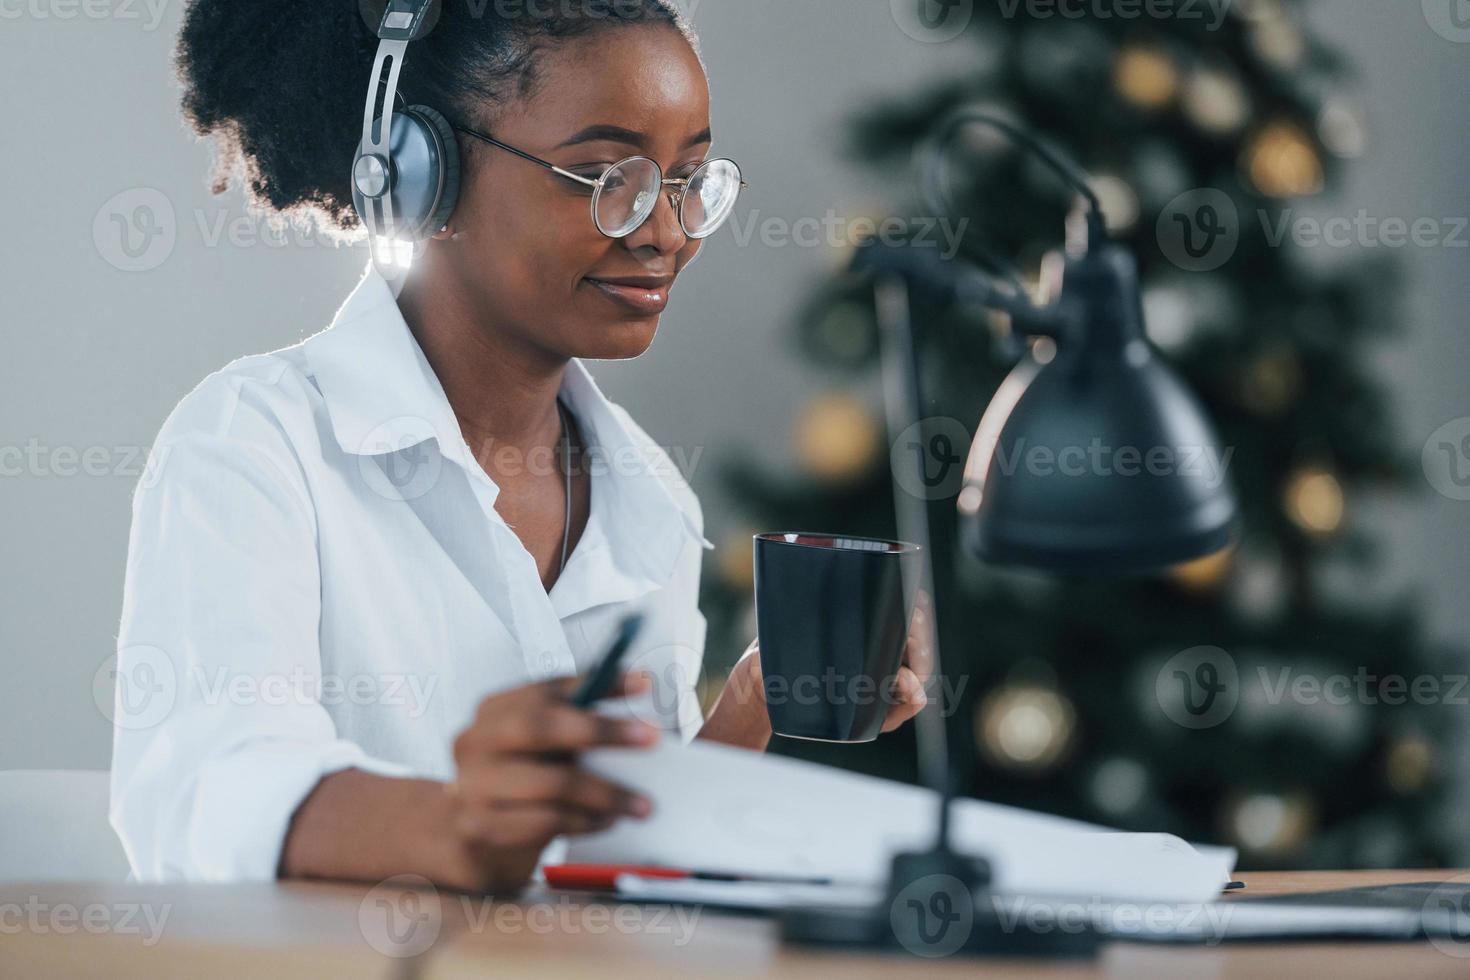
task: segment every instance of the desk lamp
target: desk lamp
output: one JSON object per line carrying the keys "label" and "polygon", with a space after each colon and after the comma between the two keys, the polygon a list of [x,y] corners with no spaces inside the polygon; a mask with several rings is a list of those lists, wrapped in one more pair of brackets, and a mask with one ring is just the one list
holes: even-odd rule
{"label": "desk lamp", "polygon": [[[935,249],[867,242],[858,252],[853,269],[873,278],[882,345],[885,404],[892,438],[917,424],[924,414],[910,302],[912,292],[1009,315],[1016,337],[1051,339],[1055,354],[1046,361],[1029,353],[1004,381],[978,425],[958,502],[963,545],[982,560],[1069,575],[1139,574],[1212,554],[1230,545],[1237,518],[1237,503],[1229,484],[1208,479],[1185,458],[1214,450],[1217,440],[1200,404],[1150,346],[1145,336],[1136,262],[1108,236],[1097,198],[1079,168],[1018,126],[989,113],[965,108],[942,120],[919,157],[925,192],[938,197],[945,149],[962,128],[975,123],[996,129],[1049,166],[1083,198],[1086,240],[1066,250],[1060,293],[1044,307],[964,261],[942,259]],[[886,899],[878,909],[799,909],[783,916],[783,935],[791,942],[907,949],[923,957],[957,952],[1006,955],[1089,956],[1101,939],[1094,931],[1037,933],[1002,924],[994,912],[990,867],[982,856],[961,854],[952,845],[950,821],[954,793],[944,716],[932,708],[916,718],[921,782],[936,793],[938,804],[935,844],[927,850],[894,855]],[[910,603],[920,588],[932,589],[933,560],[926,503],[903,487],[923,485],[893,471],[899,537],[919,544],[923,558],[904,587]],[[936,610],[925,622],[937,677],[941,676]],[[1046,466],[1027,465],[1027,453],[1039,447],[1050,451]],[[917,472],[923,461],[898,452],[894,465],[911,460]]]}

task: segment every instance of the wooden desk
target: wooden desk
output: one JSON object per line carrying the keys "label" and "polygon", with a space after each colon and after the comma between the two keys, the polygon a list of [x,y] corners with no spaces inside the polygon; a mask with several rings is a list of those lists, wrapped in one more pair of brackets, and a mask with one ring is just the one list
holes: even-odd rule
{"label": "wooden desk", "polygon": [[[937,977],[975,976],[978,962],[960,958],[928,962],[906,957],[812,952],[781,947],[772,921],[709,911],[613,906],[554,895],[516,903],[491,903],[475,897],[422,893],[395,883],[370,889],[364,886],[290,883],[246,886],[0,885],[0,977],[37,978],[315,978],[464,980],[490,976],[575,978],[756,976],[856,980],[922,972]],[[1232,944],[1209,948],[1110,943],[1094,963],[983,961],[992,976],[1131,979],[1278,976],[1348,980],[1402,976],[1460,978],[1470,976],[1470,959],[1452,956],[1428,943]],[[1252,896],[1449,879],[1459,872],[1398,871],[1388,872],[1240,874]]]}

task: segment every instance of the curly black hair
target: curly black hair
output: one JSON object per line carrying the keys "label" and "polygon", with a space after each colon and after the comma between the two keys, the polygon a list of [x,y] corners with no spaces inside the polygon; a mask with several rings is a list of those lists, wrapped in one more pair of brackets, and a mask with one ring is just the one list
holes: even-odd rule
{"label": "curly black hair", "polygon": [[[363,102],[378,40],[366,20],[380,15],[386,0],[301,0],[290,4],[261,0],[189,0],[175,52],[185,119],[200,137],[214,137],[218,149],[212,191],[223,194],[236,180],[243,181],[253,206],[286,218],[311,220],[328,232],[351,235],[361,228],[351,200],[350,169],[361,134]],[[404,104],[426,104],[460,120],[473,117],[476,108],[501,105],[535,91],[538,52],[559,40],[637,24],[659,24],[678,30],[699,50],[692,27],[671,0],[442,0],[434,28],[410,47],[399,84]]]}

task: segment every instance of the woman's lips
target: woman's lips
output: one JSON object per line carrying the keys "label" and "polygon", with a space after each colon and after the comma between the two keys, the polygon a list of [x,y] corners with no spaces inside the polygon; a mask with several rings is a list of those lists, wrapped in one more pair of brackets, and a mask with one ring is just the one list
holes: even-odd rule
{"label": "woman's lips", "polygon": [[641,315],[655,316],[660,314],[668,307],[672,277],[593,278],[585,277],[585,282],[623,308]]}

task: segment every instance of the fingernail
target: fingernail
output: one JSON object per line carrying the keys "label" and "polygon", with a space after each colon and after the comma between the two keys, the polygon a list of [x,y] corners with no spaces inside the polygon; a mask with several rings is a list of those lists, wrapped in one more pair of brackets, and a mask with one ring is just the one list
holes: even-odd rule
{"label": "fingernail", "polygon": [[640,818],[645,818],[651,814],[652,810],[652,802],[648,798],[641,796],[634,796],[628,800],[625,810],[629,815]]}

